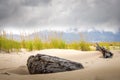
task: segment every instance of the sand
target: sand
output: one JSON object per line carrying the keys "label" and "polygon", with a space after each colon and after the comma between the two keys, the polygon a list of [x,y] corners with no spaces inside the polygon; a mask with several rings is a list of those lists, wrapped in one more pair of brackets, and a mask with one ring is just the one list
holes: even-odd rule
{"label": "sand", "polygon": [[[0,80],[120,80],[120,51],[112,51],[114,54],[113,58],[106,59],[102,58],[102,54],[100,52],[96,51],[82,51],[76,50],[54,49],[47,49],[45,50],[36,51],[28,52],[24,52],[26,51],[15,53],[17,52],[11,53],[5,53],[1,52],[0,55]],[[59,57],[74,61],[78,62],[83,64],[84,68],[85,69],[81,69],[72,71],[61,72],[57,73],[46,74],[42,74],[30,75],[28,72],[26,65],[27,59],[30,55],[34,55],[38,53],[41,54],[45,54]]]}

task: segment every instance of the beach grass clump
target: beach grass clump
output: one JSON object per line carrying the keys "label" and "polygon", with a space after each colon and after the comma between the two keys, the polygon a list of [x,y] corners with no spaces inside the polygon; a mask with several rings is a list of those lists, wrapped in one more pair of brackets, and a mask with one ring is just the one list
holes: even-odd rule
{"label": "beach grass clump", "polygon": [[0,36],[0,49],[4,51],[9,53],[10,52],[15,51],[19,51],[20,47],[20,42],[10,39],[8,39],[5,37]]}
{"label": "beach grass clump", "polygon": [[108,42],[100,42],[100,44],[99,42],[100,46],[104,46],[106,49],[110,50],[110,43]]}
{"label": "beach grass clump", "polygon": [[21,39],[20,45],[21,43],[21,48],[26,48],[26,43],[24,39],[22,41]]}
{"label": "beach grass clump", "polygon": [[80,41],[79,45],[81,50],[84,51],[90,51],[91,50],[90,47],[89,43],[88,43],[84,41]]}
{"label": "beach grass clump", "polygon": [[4,37],[0,37],[0,49],[6,52],[9,52],[11,48],[10,43],[10,41]]}
{"label": "beach grass clump", "polygon": [[49,42],[42,42],[42,49],[50,49],[51,47]]}
{"label": "beach grass clump", "polygon": [[27,41],[25,43],[26,48],[28,51],[32,51],[33,49],[33,41],[31,40]]}
{"label": "beach grass clump", "polygon": [[111,46],[113,50],[120,50],[120,42],[112,42],[110,46],[110,48]]}
{"label": "beach grass clump", "polygon": [[13,40],[11,40],[12,49],[13,51],[17,51],[18,52],[20,50],[21,46],[20,47],[20,42]]}
{"label": "beach grass clump", "polygon": [[67,49],[73,49],[80,50],[81,48],[78,42],[72,42],[74,43],[67,44]]}
{"label": "beach grass clump", "polygon": [[37,50],[41,50],[43,47],[43,42],[40,40],[42,39],[36,38],[33,40],[33,49]]}
{"label": "beach grass clump", "polygon": [[99,42],[100,46],[104,46],[106,49],[111,50],[120,50],[120,42]]}
{"label": "beach grass clump", "polygon": [[65,49],[66,48],[66,44],[65,41],[64,41],[61,39],[51,39],[50,44],[50,48],[54,48]]}

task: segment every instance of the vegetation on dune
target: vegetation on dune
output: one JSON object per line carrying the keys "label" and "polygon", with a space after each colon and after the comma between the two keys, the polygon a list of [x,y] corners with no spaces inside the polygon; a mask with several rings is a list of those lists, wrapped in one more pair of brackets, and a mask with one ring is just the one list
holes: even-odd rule
{"label": "vegetation on dune", "polygon": [[6,37],[1,37],[0,35],[0,49],[7,52],[15,51],[19,51],[20,47],[20,43],[17,41],[5,38]]}
{"label": "vegetation on dune", "polygon": [[67,44],[67,49],[73,49],[80,50],[81,48],[79,44],[79,42],[72,42],[74,43]]}
{"label": "vegetation on dune", "polygon": [[26,41],[25,46],[26,44],[26,48],[28,51],[32,51],[33,49],[33,41]]}
{"label": "vegetation on dune", "polygon": [[90,47],[89,43],[85,42],[86,41],[81,41],[80,43],[80,47],[82,51],[90,51]]}
{"label": "vegetation on dune", "polygon": [[64,41],[61,39],[52,39],[50,42],[50,48],[54,48],[65,49],[66,48],[66,44],[65,41]]}
{"label": "vegetation on dune", "polygon": [[99,43],[102,47],[103,46],[109,50],[115,50],[120,49],[120,42],[101,42]]}
{"label": "vegetation on dune", "polygon": [[26,44],[25,40],[21,40],[21,42],[20,43],[22,48],[26,48]]}
{"label": "vegetation on dune", "polygon": [[[96,49],[91,49],[91,45],[93,48],[95,45],[95,43],[90,43],[89,41],[89,43],[84,40],[78,41],[80,42],[76,42],[66,43],[63,39],[56,37],[54,37],[50,39],[47,39],[50,41],[46,41],[44,42],[37,36],[33,39],[32,40],[28,39],[24,39],[24,38],[22,35],[21,41],[15,41],[13,38],[9,39],[4,35],[0,35],[0,50],[2,50],[6,52],[18,51],[22,48],[24,48],[28,50],[29,51],[35,50],[48,49],[54,48],[63,49],[73,49],[85,51],[94,50]],[[99,42],[100,46],[103,46],[108,49],[116,49],[117,46],[117,49],[120,49],[120,42]]]}
{"label": "vegetation on dune", "polygon": [[43,44],[41,40],[42,39],[36,38],[33,40],[33,49],[37,50],[41,50],[43,48]]}
{"label": "vegetation on dune", "polygon": [[99,42],[100,46],[104,46],[106,49],[110,50],[110,44],[106,42],[100,42],[100,44]]}
{"label": "vegetation on dune", "polygon": [[48,49],[54,48],[63,49],[74,49],[79,50],[86,51],[90,50],[90,45],[86,42],[82,41],[73,43],[64,43],[66,42],[61,39],[53,39],[49,42],[43,42],[38,38],[36,38],[32,40],[23,40],[20,42],[13,40],[12,40],[5,38],[0,37],[0,49],[7,52],[11,52],[11,51],[15,50],[19,51],[21,47],[22,48],[25,48],[29,51],[35,50]]}

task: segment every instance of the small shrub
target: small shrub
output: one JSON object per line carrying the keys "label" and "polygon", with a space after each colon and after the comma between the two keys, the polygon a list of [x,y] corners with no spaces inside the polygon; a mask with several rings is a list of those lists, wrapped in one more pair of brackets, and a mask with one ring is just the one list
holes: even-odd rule
{"label": "small shrub", "polygon": [[80,50],[80,46],[79,43],[75,42],[74,43],[70,43],[67,47],[69,49],[73,49]]}
{"label": "small shrub", "polygon": [[63,40],[59,39],[52,39],[50,43],[50,48],[54,48],[65,49],[66,45],[66,44]]}
{"label": "small shrub", "polygon": [[29,50],[27,51],[32,51],[33,49],[33,42],[31,41],[27,41],[26,44],[26,48]]}
{"label": "small shrub", "polygon": [[83,51],[89,51],[90,49],[90,45],[86,42],[85,41],[81,41],[79,45],[80,45],[80,49]]}
{"label": "small shrub", "polygon": [[34,38],[33,45],[35,50],[41,50],[43,46],[43,45],[42,41],[38,38],[36,38],[35,40]]}
{"label": "small shrub", "polygon": [[9,53],[9,52],[17,50],[18,52],[20,48],[20,43],[14,40],[8,39],[5,37],[0,37],[0,49],[4,51]]}
{"label": "small shrub", "polygon": [[50,43],[46,42],[42,42],[42,49],[50,49]]}
{"label": "small shrub", "polygon": [[22,40],[21,42],[21,46],[22,48],[26,48],[25,40]]}

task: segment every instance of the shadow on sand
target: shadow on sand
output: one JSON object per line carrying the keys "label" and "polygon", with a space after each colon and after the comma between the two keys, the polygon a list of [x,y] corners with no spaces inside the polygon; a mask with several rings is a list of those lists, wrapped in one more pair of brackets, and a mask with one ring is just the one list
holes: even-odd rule
{"label": "shadow on sand", "polygon": [[28,66],[20,66],[20,67],[13,69],[8,70],[9,73],[21,75],[29,75],[29,73],[27,67]]}

